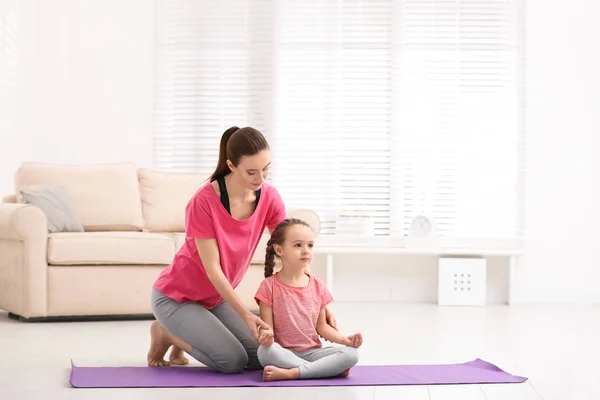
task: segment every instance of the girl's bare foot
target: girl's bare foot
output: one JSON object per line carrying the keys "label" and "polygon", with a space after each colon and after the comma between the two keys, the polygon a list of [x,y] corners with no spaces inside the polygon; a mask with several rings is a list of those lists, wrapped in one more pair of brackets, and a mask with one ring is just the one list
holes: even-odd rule
{"label": "girl's bare foot", "polygon": [[185,365],[189,364],[189,360],[185,356],[183,350],[178,347],[174,345],[173,345],[170,352],[169,361],[171,365]]}
{"label": "girl's bare foot", "polygon": [[151,333],[151,345],[147,357],[148,365],[154,367],[170,366],[169,362],[163,359],[171,344],[168,339],[167,333],[158,321],[154,321],[151,326],[150,335]]}
{"label": "girl's bare foot", "polygon": [[350,369],[348,369],[344,371],[339,375],[337,376],[341,377],[348,377],[349,375]]}
{"label": "girl's bare foot", "polygon": [[264,381],[292,380],[298,379],[300,375],[300,372],[298,368],[284,369],[273,366],[265,366],[263,373],[263,377]]}

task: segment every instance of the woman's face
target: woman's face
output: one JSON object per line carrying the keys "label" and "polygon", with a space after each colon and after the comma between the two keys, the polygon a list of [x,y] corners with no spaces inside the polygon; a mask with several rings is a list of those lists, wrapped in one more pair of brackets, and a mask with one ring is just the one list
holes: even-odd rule
{"label": "woman's face", "polygon": [[269,167],[271,162],[269,150],[264,150],[255,155],[249,156],[242,156],[237,167],[234,166],[228,161],[229,166],[241,185],[250,190],[255,191],[259,190],[266,179],[268,175]]}

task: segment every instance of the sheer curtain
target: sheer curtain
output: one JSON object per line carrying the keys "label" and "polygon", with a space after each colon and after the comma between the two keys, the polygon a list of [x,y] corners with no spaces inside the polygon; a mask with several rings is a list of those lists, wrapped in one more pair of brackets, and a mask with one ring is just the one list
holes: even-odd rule
{"label": "sheer curtain", "polygon": [[481,0],[386,0],[352,1],[334,0],[176,1],[160,0],[158,14],[156,128],[154,138],[154,163],[159,170],[210,173],[216,164],[220,134],[231,125],[256,127],[265,133],[271,145],[273,164],[270,181],[277,186],[288,207],[313,208],[322,218],[323,235],[406,236],[411,219],[418,214],[430,215],[442,236],[508,239],[519,237],[523,228],[521,215],[523,170],[521,153],[519,11],[515,1]]}

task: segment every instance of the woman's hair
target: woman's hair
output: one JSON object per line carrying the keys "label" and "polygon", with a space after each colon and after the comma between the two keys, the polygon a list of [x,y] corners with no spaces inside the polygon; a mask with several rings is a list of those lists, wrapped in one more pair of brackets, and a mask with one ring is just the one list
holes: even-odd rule
{"label": "woman's hair", "polygon": [[261,132],[251,127],[238,128],[237,126],[233,126],[225,131],[222,135],[219,150],[219,156],[216,168],[209,180],[214,181],[217,177],[226,175],[231,172],[227,164],[227,160],[230,160],[237,167],[242,156],[250,156],[258,154],[261,150],[268,150],[269,146],[267,140]]}
{"label": "woman's hair", "polygon": [[267,244],[265,260],[265,265],[264,274],[265,278],[273,275],[275,265],[275,261],[276,253],[274,247],[275,244],[279,245],[283,245],[285,238],[285,234],[288,228],[295,225],[302,225],[306,226],[310,228],[310,225],[304,221],[299,219],[290,218],[286,219],[279,223],[273,232],[270,239]]}

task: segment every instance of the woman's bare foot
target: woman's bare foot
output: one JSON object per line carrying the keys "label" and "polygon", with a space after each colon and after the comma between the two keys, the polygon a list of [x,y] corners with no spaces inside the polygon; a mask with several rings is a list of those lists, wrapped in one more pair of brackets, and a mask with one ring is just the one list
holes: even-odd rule
{"label": "woman's bare foot", "polygon": [[349,375],[350,369],[348,369],[342,372],[342,373],[337,376],[341,377],[348,377]]}
{"label": "woman's bare foot", "polygon": [[292,380],[298,379],[300,375],[300,372],[298,368],[284,369],[273,366],[265,366],[263,373],[263,377],[264,381]]}
{"label": "woman's bare foot", "polygon": [[169,361],[171,365],[185,365],[189,364],[189,360],[185,356],[183,350],[178,347],[174,345],[173,345],[170,352]]}
{"label": "woman's bare foot", "polygon": [[151,326],[150,335],[151,333],[151,345],[147,357],[148,365],[154,367],[170,366],[169,362],[163,359],[171,344],[168,339],[167,333],[158,321],[154,321]]}

